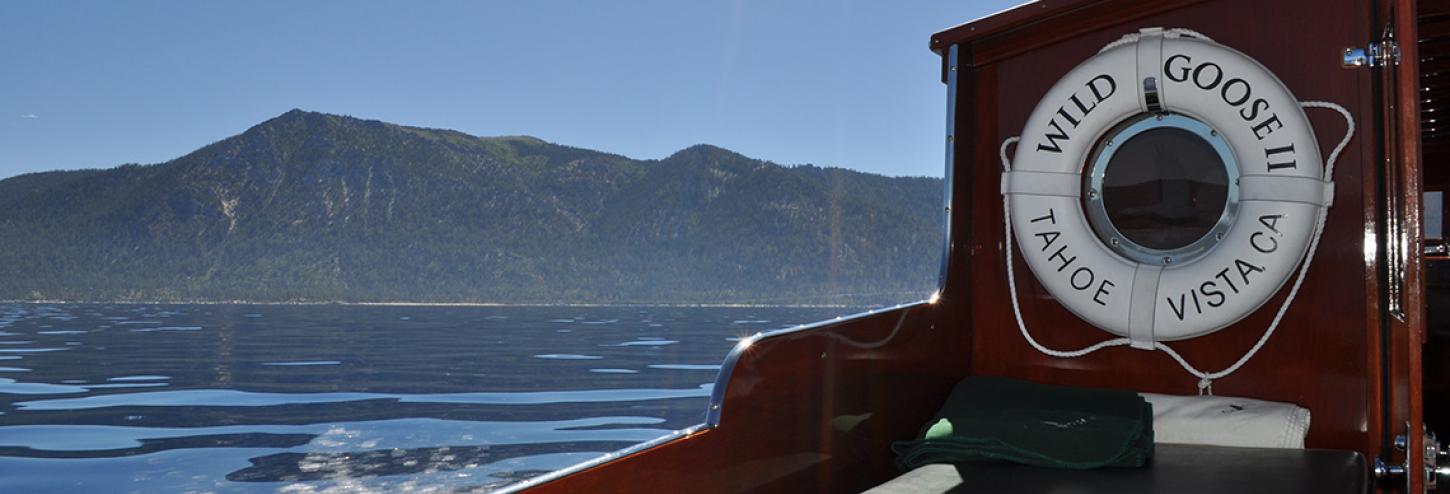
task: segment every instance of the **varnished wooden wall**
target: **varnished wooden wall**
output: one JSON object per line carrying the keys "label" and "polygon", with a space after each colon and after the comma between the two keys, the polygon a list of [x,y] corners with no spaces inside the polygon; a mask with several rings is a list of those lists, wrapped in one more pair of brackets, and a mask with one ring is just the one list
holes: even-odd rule
{"label": "varnished wooden wall", "polygon": [[[1124,19],[1128,2],[1106,2],[1072,11],[1070,22],[1046,22],[962,44],[971,57],[961,77],[972,79],[960,96],[974,105],[960,114],[972,137],[958,146],[957,174],[972,177],[958,188],[956,210],[972,212],[958,224],[967,257],[953,267],[969,271],[945,293],[970,293],[973,374],[1007,376],[1061,384],[1131,388],[1142,391],[1181,394],[1197,394],[1197,381],[1163,353],[1118,347],[1073,360],[1048,357],[1029,347],[1015,327],[1005,287],[998,145],[1007,137],[1018,135],[1039,98],[1066,72],[1121,35],[1151,26],[1191,28],[1251,56],[1277,74],[1300,100],[1327,100],[1346,106],[1358,118],[1359,130],[1335,170],[1336,196],[1320,249],[1302,290],[1274,337],[1250,364],[1213,385],[1214,393],[1294,402],[1313,411],[1309,446],[1350,449],[1373,453],[1379,441],[1380,331],[1375,265],[1364,247],[1373,240],[1375,110],[1369,70],[1344,70],[1339,63],[1343,47],[1363,46],[1370,30],[1367,5],[1356,2],[1222,0],[1208,2],[1165,2],[1137,10],[1143,18]],[[1038,341],[1057,349],[1078,349],[1112,336],[1074,317],[1034,281],[1026,265],[1018,262],[1019,294],[1027,323]],[[1261,337],[1288,288],[1253,315],[1223,331],[1171,345],[1202,370],[1217,371],[1230,365]],[[1307,110],[1325,157],[1345,132],[1342,119],[1331,111]]]}

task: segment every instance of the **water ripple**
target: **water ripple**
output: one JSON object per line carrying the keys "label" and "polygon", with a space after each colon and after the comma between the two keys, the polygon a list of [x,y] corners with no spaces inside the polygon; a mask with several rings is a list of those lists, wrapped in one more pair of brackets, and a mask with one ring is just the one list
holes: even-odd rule
{"label": "water ripple", "polygon": [[648,366],[648,367],[656,369],[675,370],[705,370],[716,371],[720,370],[721,366],[720,364],[653,364]]}
{"label": "water ripple", "polygon": [[97,425],[30,425],[8,426],[0,437],[0,447],[13,447],[41,451],[106,451],[141,447],[147,441],[176,438],[244,434],[308,434],[316,436],[304,446],[292,451],[315,452],[356,449],[413,448],[446,445],[475,444],[481,445],[613,440],[641,441],[657,437],[669,431],[663,429],[623,427],[662,424],[661,418],[633,416],[605,416],[556,421],[464,421],[430,418],[407,418],[370,421],[288,425],[243,425],[200,427],[140,427]]}
{"label": "water ripple", "polygon": [[595,360],[601,359],[605,358],[601,356],[574,354],[540,354],[538,355],[534,355],[535,358],[557,360]]}
{"label": "water ripple", "polygon": [[611,345],[600,345],[603,346],[627,347],[636,346],[653,346],[651,347],[665,346],[679,343],[679,341],[673,340],[639,339],[641,340],[629,341]]}
{"label": "water ripple", "polygon": [[[535,405],[550,404],[642,401],[709,396],[713,383],[705,383],[696,388],[676,389],[597,389],[554,391],[409,394],[346,392],[316,393],[277,393],[253,392],[225,389],[194,389],[93,396],[78,398],[26,401],[13,404],[19,410],[81,410],[120,406],[187,407],[253,407],[376,400],[393,400],[406,403],[445,403],[487,405]],[[81,391],[86,388],[78,386],[70,386]]]}
{"label": "water ripple", "polygon": [[129,331],[138,333],[153,332],[167,332],[190,331],[198,331],[203,328],[200,326],[163,326],[165,327],[144,328],[132,329]]}
{"label": "water ripple", "polygon": [[0,394],[13,394],[30,395],[53,394],[62,394],[85,393],[87,389],[79,386],[61,385],[45,383],[35,383],[19,382],[14,379],[4,378],[0,378]]}

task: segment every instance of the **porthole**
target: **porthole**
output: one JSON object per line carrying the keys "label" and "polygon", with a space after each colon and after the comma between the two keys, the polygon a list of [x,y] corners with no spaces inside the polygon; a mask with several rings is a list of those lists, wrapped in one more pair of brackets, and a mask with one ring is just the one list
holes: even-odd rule
{"label": "porthole", "polygon": [[1238,166],[1228,142],[1206,123],[1184,115],[1170,113],[1140,116],[1111,129],[1098,143],[1088,163],[1084,177],[1083,207],[1090,224],[1101,242],[1126,259],[1147,264],[1182,265],[1198,259],[1222,239],[1234,219],[1238,204]]}

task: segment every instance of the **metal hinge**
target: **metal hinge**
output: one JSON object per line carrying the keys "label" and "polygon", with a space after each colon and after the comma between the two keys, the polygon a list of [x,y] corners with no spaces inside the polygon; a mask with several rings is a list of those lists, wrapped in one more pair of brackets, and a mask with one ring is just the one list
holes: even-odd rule
{"label": "metal hinge", "polygon": [[1344,49],[1342,63],[1344,68],[1358,68],[1362,67],[1373,68],[1390,65],[1398,65],[1400,61],[1400,49],[1397,43],[1391,38],[1387,38],[1371,43],[1365,47],[1350,47]]}

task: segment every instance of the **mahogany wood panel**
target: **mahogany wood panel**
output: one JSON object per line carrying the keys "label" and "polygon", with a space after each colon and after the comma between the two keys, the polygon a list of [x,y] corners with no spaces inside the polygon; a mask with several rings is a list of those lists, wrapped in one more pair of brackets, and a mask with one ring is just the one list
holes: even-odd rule
{"label": "mahogany wood panel", "polygon": [[534,488],[528,492],[551,493],[610,492],[858,492],[896,476],[890,442],[912,437],[940,406],[950,388],[966,374],[965,301],[956,301],[951,310],[945,302],[889,311],[863,319],[756,341],[736,364],[725,395],[719,426]]}
{"label": "mahogany wood panel", "polygon": [[[1128,388],[1152,392],[1195,394],[1197,381],[1163,353],[1114,347],[1076,360],[1050,358],[1029,347],[1016,328],[1005,287],[997,146],[1004,138],[1019,134],[1028,114],[1059,76],[1097,52],[1103,45],[1143,26],[1184,27],[1197,30],[1254,58],[1276,73],[1301,100],[1329,100],[1346,106],[1358,117],[1358,131],[1336,169],[1337,193],[1321,246],[1301,293],[1276,334],[1263,350],[1236,374],[1215,382],[1214,393],[1294,402],[1310,408],[1314,415],[1308,445],[1374,453],[1378,450],[1380,359],[1374,277],[1377,267],[1365,254],[1366,233],[1375,229],[1364,193],[1373,190],[1375,161],[1371,144],[1377,137],[1369,71],[1341,69],[1339,62],[1341,48],[1364,44],[1370,31],[1368,6],[1354,2],[1224,0],[1200,3],[1108,26],[1062,41],[1054,41],[1083,29],[1072,20],[1051,19],[1020,31],[977,40],[975,45],[1017,50],[1008,59],[977,52],[974,104],[980,105],[972,159],[958,161],[957,173],[976,176],[975,195],[961,194],[958,210],[972,210],[973,348],[972,373],[1016,377],[1059,384]],[[1069,313],[1032,279],[1026,266],[1019,262],[1017,269],[1024,316],[1039,341],[1058,349],[1078,349],[1110,337]],[[1214,371],[1227,367],[1255,343],[1270,321],[1287,288],[1256,313],[1224,331],[1171,345],[1199,368]],[[1330,111],[1308,110],[1325,156],[1344,133],[1343,120]],[[1110,17],[1085,6],[1072,15],[1096,20]]]}

